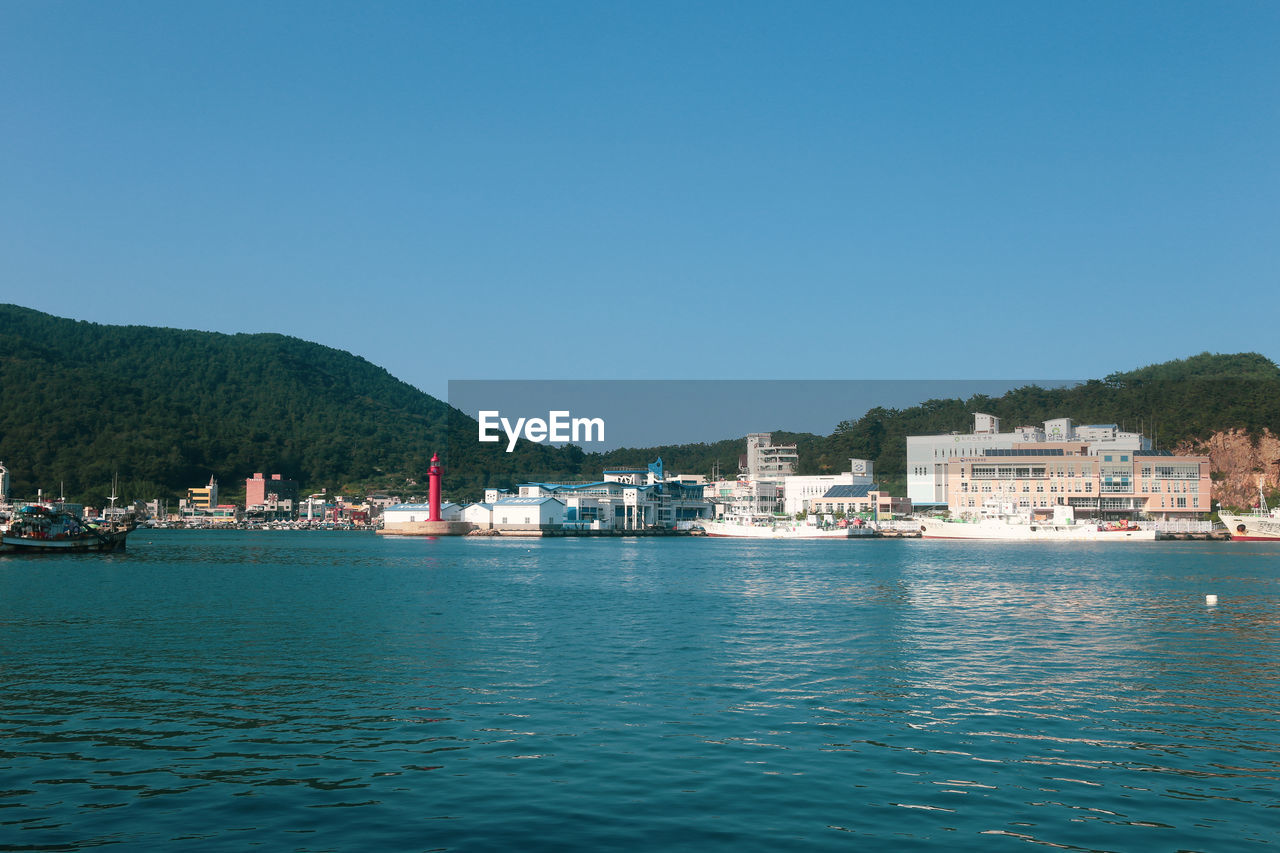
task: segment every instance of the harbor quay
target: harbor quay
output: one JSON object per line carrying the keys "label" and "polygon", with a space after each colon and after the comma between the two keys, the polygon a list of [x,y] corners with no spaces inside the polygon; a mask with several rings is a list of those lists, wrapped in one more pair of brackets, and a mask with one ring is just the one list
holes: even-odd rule
{"label": "harbor quay", "polygon": [[[437,455],[432,457],[425,503],[374,492],[357,501],[323,492],[301,497],[298,483],[278,473],[256,473],[245,481],[245,508],[220,501],[217,479],[189,490],[173,515],[157,501],[133,507],[143,526],[206,529],[284,529],[372,531],[386,535],[433,537],[475,535],[551,537],[694,536],[779,539],[864,538],[1041,539],[1231,539],[1233,533],[1209,520],[1213,488],[1209,457],[1159,451],[1146,436],[1108,424],[1077,425],[1068,417],[1002,431],[999,417],[978,412],[969,431],[906,438],[906,495],[894,495],[878,486],[872,460],[851,458],[844,472],[800,475],[797,445],[775,442],[771,433],[748,434],[735,476],[678,473],[668,470],[660,457],[644,466],[603,468],[598,479],[567,482],[533,481],[509,489],[489,487],[478,502],[444,501],[443,472]],[[1235,538],[1269,536],[1271,521],[1234,520]],[[7,502],[7,473],[0,464],[0,502]]]}

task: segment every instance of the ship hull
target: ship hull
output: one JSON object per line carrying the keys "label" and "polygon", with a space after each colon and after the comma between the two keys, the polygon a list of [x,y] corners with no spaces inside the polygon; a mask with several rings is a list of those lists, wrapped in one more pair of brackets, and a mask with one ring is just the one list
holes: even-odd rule
{"label": "ship hull", "polygon": [[933,539],[1005,541],[1087,542],[1154,541],[1156,536],[1155,530],[1127,529],[1099,530],[1096,525],[1053,525],[1011,524],[999,521],[987,521],[967,523],[930,520],[922,520],[921,525],[922,538]]}
{"label": "ship hull", "polygon": [[1280,520],[1271,516],[1255,516],[1221,513],[1220,517],[1233,541],[1280,541]]}
{"label": "ship hull", "polygon": [[0,538],[0,549],[6,552],[41,553],[79,553],[117,551],[123,551],[125,538],[129,535],[128,530],[114,530],[114,532],[97,535],[77,535],[73,537],[50,539],[42,539],[7,534]]}
{"label": "ship hull", "polygon": [[800,527],[778,527],[736,524],[721,522],[704,522],[702,526],[707,537],[782,540],[847,539],[854,535],[851,528],[839,528],[830,530]]}
{"label": "ship hull", "polygon": [[36,539],[19,536],[4,536],[0,542],[5,552],[49,552],[53,553],[106,552],[124,550],[126,543],[127,532],[114,532],[99,536],[74,537],[63,539]]}

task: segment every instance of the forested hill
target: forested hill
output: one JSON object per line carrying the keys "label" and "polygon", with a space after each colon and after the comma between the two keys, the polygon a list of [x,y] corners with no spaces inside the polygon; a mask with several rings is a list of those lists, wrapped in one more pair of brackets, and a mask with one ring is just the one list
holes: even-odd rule
{"label": "forested hill", "polygon": [[[10,470],[15,498],[64,487],[68,497],[99,505],[117,472],[125,499],[173,498],[215,476],[230,498],[243,492],[244,478],[259,470],[295,479],[307,490],[356,491],[383,487],[404,495],[422,490],[431,452],[440,450],[446,459],[446,496],[477,500],[486,486],[511,487],[526,480],[593,480],[605,467],[644,464],[661,455],[669,471],[732,476],[745,443],[740,435],[716,443],[615,450],[600,455],[521,442],[515,453],[475,442],[476,422],[367,361],[343,351],[276,334],[221,334],[137,326],[110,326],[58,318],[22,307],[0,304],[0,459]],[[975,410],[998,415],[1007,428],[1067,416],[1080,423],[1117,423],[1155,435],[1162,448],[1192,447],[1229,430],[1245,431],[1256,443],[1266,430],[1280,435],[1280,368],[1260,354],[1201,355],[1108,376],[1066,389],[1020,388],[1001,396],[926,401],[914,407],[854,413],[828,436],[775,432],[775,440],[798,444],[801,473],[842,472],[850,457],[873,459],[881,483],[899,495],[905,491],[905,440],[908,435],[970,430]],[[1269,458],[1254,462],[1271,474]]]}
{"label": "forested hill", "polygon": [[[1004,430],[1067,416],[1077,424],[1116,423],[1155,438],[1160,449],[1209,452],[1208,440],[1234,430],[1247,434],[1255,445],[1268,432],[1280,436],[1280,367],[1257,353],[1221,355],[1204,354],[1120,373],[1066,388],[1049,389],[1033,386],[1016,389],[998,397],[980,396],[929,400],[905,409],[876,408],[838,424],[830,436],[775,433],[775,440],[798,444],[800,474],[846,471],[849,457],[874,460],[877,480],[895,494],[906,494],[906,436],[971,431],[974,411],[1000,416]],[[742,439],[714,444],[616,451],[602,457],[610,464],[635,464],[661,454],[669,470],[706,474],[717,459],[723,464],[743,447]],[[1248,483],[1225,483],[1236,495],[1255,487],[1257,473],[1265,473],[1273,486],[1280,477],[1280,460],[1258,457],[1253,464],[1261,469],[1234,476]]]}
{"label": "forested hill", "polygon": [[856,419],[842,422],[821,447],[832,461],[851,456],[876,460],[882,479],[895,489],[905,488],[905,436],[971,431],[974,411],[1000,416],[1003,430],[1022,425],[1038,425],[1049,419],[1071,417],[1076,424],[1115,423],[1154,438],[1160,449],[1196,449],[1216,434],[1236,430],[1246,432],[1255,442],[1267,432],[1280,435],[1280,367],[1257,353],[1221,355],[1205,353],[1192,357],[1110,375],[1067,388],[1049,389],[1033,386],[1015,389],[999,397],[977,396],[966,399],[930,400],[903,410],[877,408]]}
{"label": "forested hill", "polygon": [[38,488],[65,488],[68,495],[90,500],[105,494],[118,471],[124,496],[131,499],[178,495],[216,475],[227,492],[243,491],[243,478],[257,471],[282,473],[311,488],[341,488],[345,483],[386,479],[390,486],[425,474],[432,445],[443,446],[448,407],[363,359],[335,349],[276,334],[221,334],[136,326],[110,326],[58,318],[22,307],[0,305],[0,459],[10,470],[14,497],[27,498]]}

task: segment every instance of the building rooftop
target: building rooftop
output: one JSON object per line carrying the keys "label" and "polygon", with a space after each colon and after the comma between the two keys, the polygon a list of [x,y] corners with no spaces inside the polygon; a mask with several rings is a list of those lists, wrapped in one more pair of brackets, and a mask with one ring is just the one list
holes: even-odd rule
{"label": "building rooftop", "polygon": [[549,497],[520,497],[506,498],[496,502],[493,506],[508,506],[519,505],[530,506],[542,504],[551,501],[561,502],[556,498],[547,496]]}
{"label": "building rooftop", "polygon": [[877,490],[878,486],[874,484],[863,484],[861,485],[836,485],[831,487],[823,496],[825,498],[842,498],[867,497],[871,491]]}

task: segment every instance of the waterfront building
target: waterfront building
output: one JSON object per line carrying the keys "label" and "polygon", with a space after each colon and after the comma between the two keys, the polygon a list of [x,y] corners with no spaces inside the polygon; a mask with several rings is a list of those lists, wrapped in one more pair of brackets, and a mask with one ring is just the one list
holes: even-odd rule
{"label": "waterfront building", "polygon": [[493,505],[493,527],[506,532],[526,532],[561,529],[566,517],[566,504],[557,497],[514,497],[501,500]]}
{"label": "waterfront building", "polygon": [[401,498],[397,496],[388,495],[384,493],[371,493],[366,498],[366,503],[372,511],[376,513],[386,507],[398,504],[403,502]]}
{"label": "waterfront building", "polygon": [[237,523],[241,516],[240,510],[236,505],[218,503],[218,485],[215,477],[211,476],[207,486],[187,489],[187,498],[180,500],[178,510],[179,518],[189,524],[202,525],[229,525]]}
{"label": "waterfront building", "polygon": [[1047,421],[1041,426],[1021,426],[1009,432],[1001,432],[999,417],[975,412],[973,432],[907,437],[907,495],[916,507],[943,507],[949,504],[950,476],[949,462],[956,459],[979,457],[990,451],[1027,450],[1046,445],[1056,446],[1065,442],[1086,443],[1090,454],[1131,454],[1151,451],[1151,441],[1139,433],[1122,431],[1116,424],[1096,424],[1076,427],[1068,417]]}
{"label": "waterfront building", "polygon": [[272,495],[268,495],[265,500],[255,503],[247,503],[245,510],[245,516],[247,520],[256,521],[288,521],[296,518],[297,506],[295,501],[287,499],[277,499]]}
{"label": "waterfront building", "polygon": [[211,476],[208,486],[188,489],[185,504],[190,510],[210,511],[218,505],[218,486],[215,478]]}
{"label": "waterfront building", "polygon": [[864,484],[848,485],[834,485],[822,496],[810,502],[810,511],[820,514],[832,514],[841,513],[847,516],[857,515],[872,520],[879,520],[910,515],[913,511],[913,506],[909,498],[896,497],[879,490],[873,485]]}
{"label": "waterfront building", "polygon": [[[566,520],[587,529],[622,530],[635,530],[653,527],[674,527],[680,523],[710,517],[712,508],[703,498],[702,487],[685,485],[675,481],[642,485],[614,480],[603,480],[598,482],[576,483],[539,483],[522,485],[519,491],[522,498],[555,496],[566,505]],[[501,500],[494,504],[496,521],[497,508],[502,504]]]}
{"label": "waterfront building", "polygon": [[241,512],[238,506],[231,504],[220,504],[210,507],[203,507],[183,499],[179,504],[179,520],[191,526],[231,526],[237,524],[241,519]]}
{"label": "waterfront building", "polygon": [[873,464],[870,460],[850,459],[850,471],[837,474],[815,475],[789,475],[784,478],[782,489],[783,501],[783,512],[792,516],[810,511],[811,502],[824,496],[832,487],[840,485],[851,486],[871,486],[873,479]]}
{"label": "waterfront building", "polygon": [[250,478],[246,478],[246,507],[251,510],[256,506],[264,506],[271,503],[280,504],[286,502],[291,506],[296,505],[298,498],[298,485],[295,481],[283,478],[282,474],[272,474],[269,479],[264,477],[263,473],[256,473]]}
{"label": "waterfront building", "polygon": [[10,502],[10,476],[6,467],[0,462],[0,505],[8,505]]}
{"label": "waterfront building", "polygon": [[478,502],[463,506],[461,511],[459,520],[469,523],[477,530],[487,530],[493,528],[493,505],[485,502]]}
{"label": "waterfront building", "polygon": [[[396,504],[385,508],[382,514],[384,531],[389,533],[398,531],[408,533],[415,532],[413,526],[419,523],[428,521],[430,516],[430,505],[423,503]],[[461,519],[462,507],[454,502],[447,502],[441,505],[441,521],[456,521]]]}
{"label": "waterfront building", "polygon": [[[684,482],[679,475],[667,475],[660,458],[644,468],[614,468],[605,470],[601,481],[566,483],[530,483],[519,486],[518,498],[556,497],[565,505],[565,522],[586,529],[615,530],[636,530],[654,527],[671,527],[712,516],[712,507],[704,498],[702,484]],[[485,502],[493,504],[496,527],[498,508],[506,499],[499,490],[487,490]]]}
{"label": "waterfront building", "polygon": [[1014,448],[987,448],[980,454],[950,457],[946,462],[947,506],[953,515],[977,515],[1016,512],[1034,508],[1065,506],[1073,507],[1076,516],[1109,520],[1147,518],[1163,520],[1194,519],[1211,510],[1210,459],[1206,456],[1173,456],[1166,451],[1136,450],[1113,446],[1105,441],[1025,442]]}
{"label": "waterfront building", "polygon": [[754,482],[769,483],[780,487],[785,477],[794,475],[798,462],[797,445],[773,445],[771,433],[756,433],[746,436],[746,453],[740,460],[740,473],[745,474]]}
{"label": "waterfront building", "polygon": [[704,500],[712,504],[714,517],[747,517],[771,516],[783,512],[782,488],[780,484],[759,481],[744,474],[734,480],[718,480],[710,482],[703,487]]}

